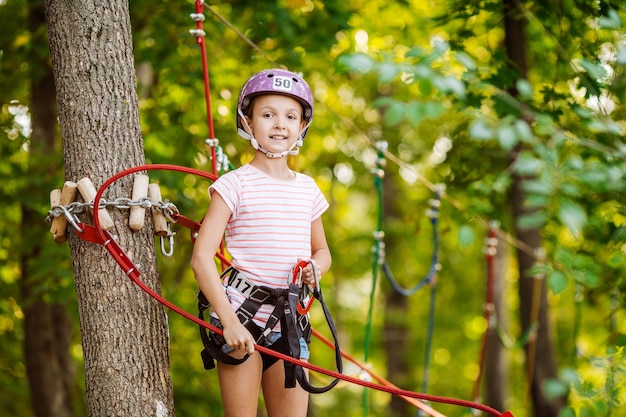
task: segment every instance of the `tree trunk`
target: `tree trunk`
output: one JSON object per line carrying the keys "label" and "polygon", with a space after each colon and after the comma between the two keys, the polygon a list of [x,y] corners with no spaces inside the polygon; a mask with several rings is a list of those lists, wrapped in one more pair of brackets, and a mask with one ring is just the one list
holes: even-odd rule
{"label": "tree trunk", "polygon": [[[33,413],[36,417],[69,417],[74,416],[71,397],[75,376],[70,355],[71,322],[67,309],[58,303],[46,301],[41,278],[37,278],[35,264],[41,256],[43,242],[41,237],[47,234],[46,225],[41,220],[41,212],[35,208],[46,204],[45,191],[38,187],[32,194],[43,196],[37,201],[25,200],[21,205],[24,245],[20,256],[21,272],[20,286],[24,319],[24,353]],[[33,178],[44,179],[43,183],[48,184],[58,168],[58,164],[50,164],[50,155],[54,155],[57,140],[56,127],[56,105],[53,75],[48,54],[42,52],[41,48],[32,48],[29,61],[34,69],[30,74],[30,106],[32,133],[30,138],[29,175]],[[33,37],[33,45],[46,44],[45,19],[43,4],[28,3],[28,28]]]}
{"label": "tree trunk", "polygon": [[[517,252],[519,276],[520,317],[523,330],[537,324],[537,331],[526,346],[526,356],[530,391],[535,415],[542,417],[556,417],[564,403],[563,398],[551,400],[546,397],[542,389],[543,384],[548,380],[556,378],[557,374],[555,356],[550,333],[546,285],[544,280],[537,281],[529,272],[536,262],[535,255],[519,247]],[[517,6],[518,0],[504,0],[504,22],[506,51],[512,71],[517,73],[519,78],[527,79],[527,67],[524,18]],[[542,243],[540,228],[519,228],[519,219],[530,211],[525,204],[524,182],[531,179],[514,174],[510,200],[515,226],[516,237],[528,248],[540,250]],[[521,149],[517,148],[512,156],[513,161]],[[510,92],[514,96],[518,93],[512,88]]]}
{"label": "tree trunk", "polygon": [[[140,131],[128,3],[120,0],[71,2],[62,0],[45,0],[45,4],[56,87],[67,179],[75,182],[88,176],[97,188],[110,176],[124,169],[144,163],[143,144]],[[167,321],[163,307],[133,284],[103,247],[80,239],[72,232],[69,238],[76,284],[85,368],[87,407],[90,416],[173,416],[173,396],[169,368]],[[127,224],[128,212],[110,210],[116,227],[110,232],[142,272],[142,278],[153,290],[160,292],[151,222],[138,232],[132,232]],[[131,196],[133,179],[126,177],[113,184],[104,196],[108,200]],[[92,224],[92,219],[87,216],[80,221]]]}
{"label": "tree trunk", "polygon": [[[387,362],[388,379],[395,382],[400,386],[406,386],[407,372],[414,364],[409,364],[407,360],[407,335],[409,331],[406,324],[408,305],[407,298],[394,291],[385,296],[384,328],[383,336]],[[391,399],[389,416],[400,417],[407,417],[415,413],[415,410],[410,407],[401,397],[394,395]]]}
{"label": "tree trunk", "polygon": [[[405,386],[408,379],[407,371],[412,367],[407,360],[409,339],[405,336],[410,333],[407,320],[409,304],[406,297],[392,289],[385,294],[384,323],[383,338],[387,364],[388,379],[401,386]],[[396,196],[397,196],[395,178],[391,175],[386,175],[383,179],[383,211],[384,215],[383,224],[390,224],[402,217],[398,212]],[[392,396],[390,406],[389,415],[396,417],[408,417],[414,411],[400,396]],[[401,244],[393,233],[385,234],[385,251],[387,255],[395,254],[397,249]],[[401,260],[392,257],[388,259],[390,264],[401,264]],[[386,278],[381,276],[382,281]]]}

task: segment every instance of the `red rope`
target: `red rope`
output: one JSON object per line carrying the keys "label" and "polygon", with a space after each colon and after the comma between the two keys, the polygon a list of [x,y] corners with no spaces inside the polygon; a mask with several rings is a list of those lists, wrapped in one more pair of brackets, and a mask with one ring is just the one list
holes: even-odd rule
{"label": "red rope", "polygon": [[[386,379],[376,374],[366,366],[360,363],[354,358],[343,350],[341,350],[341,356],[350,361],[377,381],[382,384],[389,387],[398,388],[395,385]],[[445,417],[445,416],[417,399],[409,397],[401,396],[406,402],[433,417]],[[313,335],[329,347],[334,348],[334,344],[317,330],[312,328]]]}
{"label": "red rope", "polygon": [[[104,192],[112,183],[125,176],[138,172],[154,170],[167,170],[197,175],[214,181],[218,178],[213,174],[192,168],[166,164],[153,164],[134,167],[122,171],[114,175],[104,182],[97,192],[93,202],[95,208],[93,212],[94,222],[93,231],[87,231],[90,227],[86,225],[82,237],[80,232],[79,237],[103,245],[124,271],[127,276],[146,293],[163,305],[185,318],[207,329],[221,334],[221,330],[191,314],[169,301],[146,285],[139,277],[140,272],[130,259],[108,232],[100,228],[100,222],[97,208],[98,208]],[[335,372],[255,344],[255,349],[262,353],[268,354],[283,360],[303,367],[313,371],[357,385],[403,397],[419,399],[419,400],[450,404],[482,411],[496,417],[514,417],[509,411],[502,413],[488,406],[470,401],[414,392],[398,388],[392,385],[381,385]]]}
{"label": "red rope", "polygon": [[484,371],[486,355],[488,337],[491,327],[491,316],[494,306],[494,299],[493,290],[495,279],[494,261],[497,248],[497,235],[495,225],[490,225],[488,232],[486,251],[485,256],[487,272],[486,294],[484,308],[484,318],[487,324],[487,327],[483,335],[479,357],[479,374],[474,384],[473,391],[473,399],[476,400],[479,398],[481,381]]}
{"label": "red rope", "polygon": [[[206,105],[209,139],[213,141],[215,139],[214,126],[212,114],[210,83],[206,47],[204,37],[203,18],[204,2],[203,0],[195,0],[195,6],[196,14],[203,17],[196,19],[196,42],[199,46],[201,50],[202,65],[203,71],[204,85],[205,101]],[[217,165],[216,146],[212,143],[210,147],[211,151],[212,173],[217,175]]]}

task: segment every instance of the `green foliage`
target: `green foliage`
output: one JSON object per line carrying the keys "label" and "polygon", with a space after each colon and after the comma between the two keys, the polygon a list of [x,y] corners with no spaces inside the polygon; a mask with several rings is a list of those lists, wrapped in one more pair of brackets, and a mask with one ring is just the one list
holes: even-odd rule
{"label": "green foliage", "polygon": [[564,370],[561,374],[561,378],[557,381],[552,381],[544,388],[550,392],[556,393],[565,391],[569,393],[571,406],[561,411],[559,417],[577,416],[581,417],[588,416],[617,416],[623,414],[625,407],[623,398],[626,394],[624,384],[620,383],[626,375],[626,365],[623,346],[616,347],[610,347],[603,356],[593,357],[578,370],[570,369]]}
{"label": "green foliage", "polygon": [[[446,199],[441,209],[441,270],[438,276],[436,321],[429,392],[467,399],[476,375],[484,293],[483,237],[487,220],[498,220],[507,231],[512,223],[506,209],[513,174],[529,177],[524,185],[531,213],[521,219],[522,226],[542,226],[548,259],[540,268],[551,291],[560,352],[568,368],[545,388],[555,395],[568,391],[572,400],[562,416],[621,415],[618,400],[623,398],[623,330],[623,304],[612,306],[609,300],[624,294],[626,223],[624,204],[626,147],[623,143],[626,49],[623,39],[624,13],[615,2],[566,1],[556,14],[549,2],[521,12],[527,25],[530,72],[525,80],[508,67],[502,50],[501,1],[443,2],[426,6],[418,2],[304,1],[252,2],[237,0],[210,7],[260,48],[255,49],[219,19],[205,10],[214,133],[234,167],[249,158],[249,144],[235,134],[235,107],[239,87],[251,73],[270,66],[285,65],[304,74],[316,93],[316,117],[301,154],[291,163],[316,178],[332,205],[324,220],[334,259],[332,271],[323,279],[325,297],[340,328],[342,347],[357,359],[362,358],[365,321],[372,281],[372,246],[377,214],[372,171],[377,153],[374,142],[385,139],[395,160],[387,159],[385,195],[393,201],[384,229],[392,242],[386,256],[400,283],[410,288],[427,273],[432,247],[426,208],[432,193],[425,183],[446,183]],[[211,169],[205,139],[209,137],[199,46],[187,31],[196,25],[189,17],[194,5],[169,0],[156,3],[130,1],[146,161]],[[4,30],[0,36],[1,200],[6,202],[0,249],[0,334],[5,345],[0,382],[4,395],[0,407],[7,415],[28,416],[18,288],[19,267],[15,255],[26,247],[19,228],[19,204],[62,184],[60,177],[48,180],[28,170],[28,136],[21,133],[8,104],[14,99],[28,106],[28,86],[21,82],[31,69],[25,56],[35,46],[25,28],[24,0],[0,2]],[[177,414],[221,414],[215,372],[202,370],[196,326],[170,313],[171,363]],[[176,226],[175,257],[159,259],[164,295],[189,311],[195,310],[195,283],[188,266],[191,243],[186,231]],[[187,175],[153,172],[150,177],[161,184],[163,194],[187,216],[199,220],[207,207],[207,182]],[[46,292],[57,301],[73,297],[67,246],[46,245],[43,254],[32,262]],[[424,289],[408,302],[410,330],[405,335],[414,353],[407,381],[397,381],[403,388],[419,390],[422,381],[429,293]],[[312,398],[315,410],[324,415],[362,416],[361,389],[343,385],[325,396]],[[376,299],[371,360],[375,371],[385,375],[382,299]],[[511,350],[511,393],[524,392],[523,371],[516,367],[521,351]],[[372,392],[372,415],[388,416],[390,396]],[[314,362],[332,368],[331,351],[317,342],[313,346]],[[571,339],[593,348],[572,355]],[[524,410],[524,398],[512,395],[511,410]],[[516,296],[506,295],[511,315],[516,314]],[[443,413],[458,415],[458,407],[437,406]],[[378,289],[389,295],[389,285],[379,276]],[[44,219],[46,208],[40,201],[32,204]],[[574,320],[573,306],[581,307],[581,322]],[[321,319],[314,310],[313,323],[322,328]],[[527,329],[512,327],[511,333],[523,334]],[[359,373],[349,364],[347,374]]]}

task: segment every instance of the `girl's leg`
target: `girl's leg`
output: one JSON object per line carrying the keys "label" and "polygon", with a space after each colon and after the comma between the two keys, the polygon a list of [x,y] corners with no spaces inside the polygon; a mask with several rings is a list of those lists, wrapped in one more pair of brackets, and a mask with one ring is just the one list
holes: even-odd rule
{"label": "girl's leg", "polygon": [[[296,383],[296,387],[292,388],[284,388],[285,377],[283,360],[279,360],[264,372],[262,378],[262,383],[263,393],[269,417],[307,417],[308,401],[309,394]],[[308,376],[308,370],[305,370]]]}
{"label": "girl's leg", "polygon": [[256,417],[258,405],[259,389],[261,384],[262,370],[262,361],[259,352],[254,352],[246,361],[239,365],[228,365],[218,362],[217,367],[219,381],[220,385],[224,417]]}

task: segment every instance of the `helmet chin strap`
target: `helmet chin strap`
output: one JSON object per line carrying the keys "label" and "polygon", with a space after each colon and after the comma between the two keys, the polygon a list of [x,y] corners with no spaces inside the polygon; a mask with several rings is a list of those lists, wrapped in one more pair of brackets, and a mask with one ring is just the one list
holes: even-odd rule
{"label": "helmet chin strap", "polygon": [[[299,149],[303,144],[303,140],[302,136],[309,126],[311,122],[310,120],[305,127],[301,130],[300,135],[296,142],[292,146],[291,148],[285,151],[278,153],[274,153],[267,150],[260,146],[258,142],[254,136],[244,129],[240,128],[238,130],[238,134],[245,139],[250,141],[253,148],[263,153],[267,158],[272,159],[280,158],[284,157],[288,155],[296,155],[299,153]],[[242,122],[248,130],[252,130],[247,122],[240,109],[238,109],[238,113],[241,118]]]}

